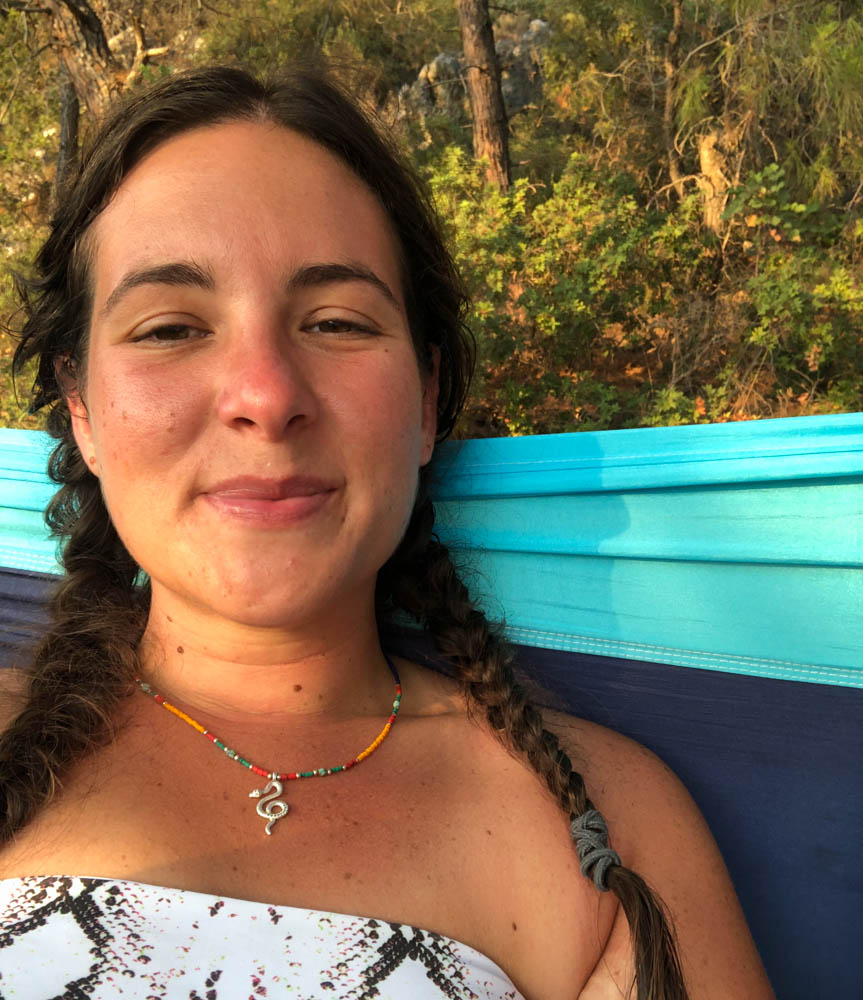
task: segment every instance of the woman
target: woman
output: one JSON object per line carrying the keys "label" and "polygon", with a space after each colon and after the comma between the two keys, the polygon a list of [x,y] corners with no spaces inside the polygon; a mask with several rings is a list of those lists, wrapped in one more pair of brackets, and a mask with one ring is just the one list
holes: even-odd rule
{"label": "woman", "polygon": [[[626,995],[635,977],[638,998],[769,998],[771,994],[720,858],[697,811],[677,781],[642,749],[599,727],[532,707],[512,678],[507,652],[469,597],[433,530],[433,511],[424,490],[435,441],[450,433],[464,396],[471,355],[461,320],[464,298],[431,213],[408,172],[342,93],[318,77],[299,74],[262,85],[240,70],[219,68],[180,75],[131,100],[101,127],[41,252],[16,366],[38,359],[34,406],[49,404],[57,494],[47,516],[62,541],[66,576],[52,603],[53,621],[21,692],[11,691],[0,765],[5,795],[0,873],[5,915],[0,967],[22,996],[276,995],[290,987],[298,995],[596,998]],[[379,629],[398,610],[422,622],[455,669],[453,680],[384,653]],[[76,949],[57,938],[57,913],[86,938]],[[671,911],[676,946],[659,903],[636,869]]]}

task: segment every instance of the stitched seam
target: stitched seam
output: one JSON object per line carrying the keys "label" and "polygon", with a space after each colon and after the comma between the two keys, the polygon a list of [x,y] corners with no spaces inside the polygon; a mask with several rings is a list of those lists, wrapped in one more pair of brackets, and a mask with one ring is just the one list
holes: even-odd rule
{"label": "stitched seam", "polygon": [[538,639],[537,645],[575,651],[594,651],[608,655],[611,649],[627,650],[631,653],[642,653],[642,658],[657,662],[671,661],[684,666],[691,666],[728,672],[733,671],[759,676],[789,679],[805,679],[848,686],[863,687],[863,673],[850,668],[840,668],[745,656],[741,654],[713,654],[682,648],[631,642],[624,640],[599,639],[570,633],[536,629],[522,626],[512,626],[506,629],[511,640],[521,636]]}

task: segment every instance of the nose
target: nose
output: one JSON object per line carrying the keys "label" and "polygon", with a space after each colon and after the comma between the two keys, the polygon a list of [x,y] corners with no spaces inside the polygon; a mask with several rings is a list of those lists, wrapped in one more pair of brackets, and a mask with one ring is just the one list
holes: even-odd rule
{"label": "nose", "polygon": [[223,355],[224,368],[217,403],[218,414],[221,421],[232,428],[259,435],[269,441],[280,441],[287,431],[313,421],[317,417],[318,401],[300,349],[292,343],[284,331],[270,328],[262,331],[247,330],[246,335],[236,338],[232,348]]}

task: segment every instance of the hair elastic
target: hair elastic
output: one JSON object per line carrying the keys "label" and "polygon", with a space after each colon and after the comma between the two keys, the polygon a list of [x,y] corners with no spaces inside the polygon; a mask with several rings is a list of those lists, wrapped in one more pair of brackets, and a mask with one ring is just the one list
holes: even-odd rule
{"label": "hair elastic", "polygon": [[621,866],[621,860],[617,852],[609,847],[607,823],[601,813],[591,807],[572,820],[571,835],[576,847],[582,874],[593,879],[595,886],[601,891],[608,891],[607,876],[609,870],[613,865]]}

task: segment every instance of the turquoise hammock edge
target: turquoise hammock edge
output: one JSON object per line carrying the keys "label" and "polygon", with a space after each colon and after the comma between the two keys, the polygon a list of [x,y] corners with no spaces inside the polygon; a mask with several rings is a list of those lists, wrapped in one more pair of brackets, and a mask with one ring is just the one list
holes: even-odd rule
{"label": "turquoise hammock edge", "polygon": [[[438,510],[437,531],[466,575],[472,592],[493,617],[505,620],[509,639],[524,645],[789,680],[863,688],[863,413],[728,423],[453,442],[439,446],[431,490]],[[42,520],[42,510],[54,490],[44,472],[51,444],[45,433],[0,429],[0,565],[44,573],[60,572]]]}
{"label": "turquoise hammock edge", "polygon": [[432,490],[438,512],[438,533],[453,553],[474,594],[493,617],[505,620],[507,638],[524,645],[788,680],[863,688],[863,413],[459,442],[442,445]]}

